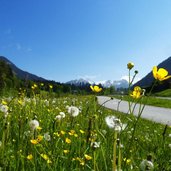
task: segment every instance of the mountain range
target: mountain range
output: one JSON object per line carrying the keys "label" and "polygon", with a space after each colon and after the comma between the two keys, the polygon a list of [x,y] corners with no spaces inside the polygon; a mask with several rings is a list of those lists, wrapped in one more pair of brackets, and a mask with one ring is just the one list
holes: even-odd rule
{"label": "mountain range", "polygon": [[66,84],[78,86],[84,86],[90,84],[101,84],[103,87],[108,88],[112,86],[116,88],[116,89],[121,88],[128,88],[128,81],[123,79],[115,81],[108,80],[106,81],[102,81],[97,83],[97,82],[92,81],[81,78],[79,79],[77,79],[66,82]]}
{"label": "mountain range", "polygon": [[[72,85],[82,87],[87,86],[91,84],[100,84],[104,87],[108,88],[112,86],[114,86],[116,89],[121,88],[128,88],[128,81],[124,79],[113,81],[109,80],[96,83],[96,82],[89,80],[81,78],[80,79],[72,80],[65,83],[65,84],[70,85]],[[14,75],[18,78],[24,80],[40,81],[44,82],[45,81],[50,81],[43,78],[33,74],[26,71],[24,71],[19,68],[4,56],[0,56],[0,60],[2,60],[6,62],[11,68]],[[154,81],[154,79],[151,71],[146,76],[132,86],[139,86],[143,88],[146,88],[151,86]],[[171,57],[169,57],[158,65],[158,68],[165,68],[169,73],[171,76]],[[164,84],[162,85],[165,89],[171,87],[171,79],[167,80],[166,80]]]}

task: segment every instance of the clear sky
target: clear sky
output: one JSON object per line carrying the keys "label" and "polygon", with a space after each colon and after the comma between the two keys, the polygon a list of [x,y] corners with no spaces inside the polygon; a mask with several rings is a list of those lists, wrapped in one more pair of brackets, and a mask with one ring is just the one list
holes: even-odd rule
{"label": "clear sky", "polygon": [[65,82],[73,79],[84,78],[88,78],[95,81],[108,80],[118,80],[127,75],[127,70],[126,66],[127,62],[132,61],[135,65],[135,69],[139,71],[138,77],[141,78],[151,71],[152,67],[156,65],[171,56],[171,0],[0,0],[0,55],[5,56],[20,68],[24,70],[45,78],[61,82]]}

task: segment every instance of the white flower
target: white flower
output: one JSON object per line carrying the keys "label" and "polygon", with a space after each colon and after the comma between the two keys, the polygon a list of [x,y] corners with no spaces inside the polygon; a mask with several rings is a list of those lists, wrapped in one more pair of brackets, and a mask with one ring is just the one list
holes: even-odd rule
{"label": "white flower", "polygon": [[171,144],[169,144],[168,147],[171,148]]}
{"label": "white flower", "polygon": [[38,121],[34,119],[35,120],[31,120],[29,123],[30,128],[33,130],[34,130],[39,126],[39,122]]}
{"label": "white flower", "polygon": [[69,108],[68,106],[68,112],[71,116],[76,117],[79,113],[79,109],[78,108],[74,106],[70,106]]}
{"label": "white flower", "polygon": [[54,118],[57,120],[61,120],[62,118],[62,116],[60,115],[58,115]]}
{"label": "white flower", "polygon": [[51,139],[51,137],[48,132],[44,134],[44,138],[46,141],[50,141]]}
{"label": "white flower", "polygon": [[149,171],[154,169],[154,166],[152,162],[147,160],[143,160],[140,165],[140,169],[141,171],[145,171],[149,170]]}
{"label": "white flower", "polygon": [[49,101],[46,99],[44,102],[46,106],[49,106]]}
{"label": "white flower", "polygon": [[91,147],[95,148],[99,148],[100,146],[100,142],[91,142]]}
{"label": "white flower", "polygon": [[6,118],[8,115],[8,109],[10,108],[6,105],[2,105],[1,103],[0,107],[0,111],[4,113],[5,115]]}
{"label": "white flower", "polygon": [[63,118],[65,118],[65,113],[64,112],[60,112],[59,115]]}
{"label": "white flower", "polygon": [[60,120],[64,118],[65,118],[65,113],[64,112],[60,112],[59,115],[57,115],[55,119]]}
{"label": "white flower", "polygon": [[120,119],[117,118],[113,116],[107,116],[105,119],[106,123],[110,129],[111,128],[114,129],[114,130],[119,132],[124,129],[125,129],[126,125],[121,123]]}

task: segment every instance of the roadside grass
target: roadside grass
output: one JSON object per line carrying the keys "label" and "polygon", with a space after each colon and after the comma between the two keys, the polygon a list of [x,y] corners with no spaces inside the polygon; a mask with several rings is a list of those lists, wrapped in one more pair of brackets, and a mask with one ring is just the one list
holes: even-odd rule
{"label": "roadside grass", "polygon": [[[171,108],[171,100],[167,99],[164,99],[157,97],[152,96],[148,97],[144,96],[141,100],[142,105],[143,104],[155,106],[160,107]],[[136,100],[129,96],[126,95],[122,96],[119,95],[115,96],[111,96],[118,99],[127,100],[125,101],[139,102],[140,100],[141,99]]]}
{"label": "roadside grass", "polygon": [[[114,142],[117,142],[116,147],[117,162],[120,161],[121,168],[125,171],[129,170],[138,171],[140,170],[140,164],[150,153],[154,166],[154,170],[159,171],[163,170],[167,171],[171,170],[171,148],[169,147],[171,143],[171,129],[169,126],[156,123],[143,119],[138,119],[132,115],[128,115],[115,111],[104,108],[97,104],[97,100],[95,96],[68,96],[60,98],[53,97],[51,93],[41,96],[40,93],[29,98],[22,92],[20,96],[12,97],[6,97],[1,99],[0,112],[0,170],[43,171],[47,170],[52,171],[56,170],[61,171],[103,171],[110,171],[113,167],[113,160]],[[114,116],[120,119],[123,124],[127,124],[125,128],[118,132],[118,136],[117,141],[113,138],[115,133],[114,129],[109,128],[105,121],[106,116]],[[69,111],[69,107],[76,107]],[[37,123],[39,123],[36,128],[34,127]]]}
{"label": "roadside grass", "polygon": [[167,89],[167,90],[162,91],[154,94],[155,96],[164,97],[171,97],[171,89]]}

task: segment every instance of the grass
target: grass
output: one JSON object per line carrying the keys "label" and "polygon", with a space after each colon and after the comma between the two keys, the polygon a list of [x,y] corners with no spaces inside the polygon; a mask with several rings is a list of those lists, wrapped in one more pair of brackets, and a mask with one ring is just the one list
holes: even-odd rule
{"label": "grass", "polygon": [[[171,100],[167,99],[163,99],[156,97],[152,96],[154,97],[149,96],[151,97],[143,97],[141,100],[142,104],[150,105],[160,107],[171,108]],[[124,100],[129,101],[139,102],[139,99],[137,100],[134,99],[129,96],[113,96],[116,98]]]}
{"label": "grass", "polygon": [[[5,97],[1,99],[0,114],[0,170],[42,171],[47,170],[52,171],[56,170],[61,171],[93,171],[109,171],[113,169],[114,153],[116,153],[116,164],[120,163],[123,171],[131,170],[136,171],[140,170],[139,166],[142,160],[146,159],[149,154],[152,156],[152,161],[154,164],[154,170],[159,171],[163,170],[167,171],[171,170],[171,164],[170,160],[171,156],[171,150],[168,145],[171,144],[171,139],[169,135],[171,131],[170,127],[139,118],[138,119],[131,115],[126,115],[119,112],[110,110],[100,107],[97,103],[95,96],[68,96],[60,98],[55,97],[50,93],[45,96],[38,94],[28,98],[23,92],[20,96],[10,97]],[[106,116],[114,116],[120,119],[122,123],[126,124],[126,128],[124,130],[117,132],[117,140],[113,138],[116,132],[114,129],[109,128],[105,121]],[[78,116],[72,117],[72,113],[69,114],[68,107],[74,106],[80,110]],[[30,124],[31,120],[36,120],[39,122],[39,126],[34,130]],[[65,112],[65,117],[59,119],[60,112]],[[114,144],[115,142],[116,150],[114,150]]]}
{"label": "grass", "polygon": [[169,89],[162,91],[154,94],[157,96],[164,97],[171,97],[171,89]]}

